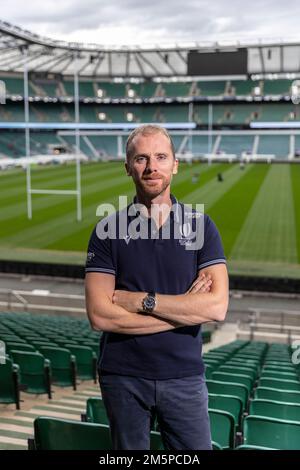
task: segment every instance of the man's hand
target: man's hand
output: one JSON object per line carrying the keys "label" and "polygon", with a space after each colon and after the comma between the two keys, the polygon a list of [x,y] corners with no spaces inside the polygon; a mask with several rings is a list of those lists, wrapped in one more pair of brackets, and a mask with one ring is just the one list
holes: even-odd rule
{"label": "man's hand", "polygon": [[212,283],[211,276],[210,274],[205,274],[203,273],[199,275],[185,294],[187,294],[199,292],[205,293],[210,291]]}
{"label": "man's hand", "polygon": [[[130,312],[141,312],[142,308],[142,302],[144,298],[147,294],[146,292],[133,292],[122,290],[115,290],[112,299],[113,304],[119,305],[125,309]],[[200,292],[205,293],[209,292],[212,284],[211,276],[203,273],[198,276],[191,286],[185,294],[195,293]]]}

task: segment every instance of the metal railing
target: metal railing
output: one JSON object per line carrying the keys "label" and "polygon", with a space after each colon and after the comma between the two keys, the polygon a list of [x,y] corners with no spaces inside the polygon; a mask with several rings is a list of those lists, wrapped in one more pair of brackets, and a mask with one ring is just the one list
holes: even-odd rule
{"label": "metal railing", "polygon": [[86,311],[84,303],[85,299],[83,295],[70,294],[52,293],[46,290],[36,290],[30,291],[7,289],[0,289],[0,311],[15,311],[15,310],[28,312],[33,311],[50,312],[62,312],[78,314],[85,314]]}

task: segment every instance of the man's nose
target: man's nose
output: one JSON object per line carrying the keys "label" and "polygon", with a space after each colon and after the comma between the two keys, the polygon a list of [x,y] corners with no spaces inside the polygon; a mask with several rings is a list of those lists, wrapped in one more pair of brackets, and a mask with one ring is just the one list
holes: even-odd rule
{"label": "man's nose", "polygon": [[153,159],[149,158],[147,161],[146,169],[145,169],[147,173],[149,173],[156,172],[157,170],[156,166],[156,162],[155,159]]}

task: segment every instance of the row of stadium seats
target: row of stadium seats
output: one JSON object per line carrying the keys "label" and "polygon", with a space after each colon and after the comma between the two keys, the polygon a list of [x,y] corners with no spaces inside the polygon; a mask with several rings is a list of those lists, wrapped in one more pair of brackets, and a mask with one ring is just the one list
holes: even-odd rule
{"label": "row of stadium seats", "polygon": [[[179,122],[184,123],[190,120],[189,108],[187,104],[143,104],[114,104],[108,105],[80,104],[80,121],[84,123],[109,123],[132,122],[140,123],[147,122],[163,123],[168,122]],[[214,125],[248,125],[252,122],[293,122],[299,120],[300,112],[299,106],[291,103],[255,104],[214,104],[212,110],[212,121]],[[43,123],[52,122],[74,122],[74,105],[70,104],[63,105],[55,103],[35,103],[29,105],[30,121]],[[24,122],[24,108],[22,104],[12,103],[7,102],[5,106],[0,107],[0,117],[3,122]],[[194,104],[193,108],[192,121],[199,125],[208,125],[209,119],[208,104]]]}
{"label": "row of stadium seats", "polygon": [[[237,157],[253,154],[255,147],[257,155],[274,155],[275,158],[288,158],[291,152],[291,135],[247,135],[243,134],[239,135],[217,135],[213,135],[211,149],[216,155],[236,155]],[[75,141],[75,136],[63,134],[58,134],[52,130],[47,132],[32,132],[30,135],[30,152],[32,156],[41,154],[54,155],[65,152],[72,153],[76,150]],[[118,141],[116,136],[87,135],[80,138],[80,146],[81,152],[92,159],[98,157],[98,158],[115,157],[119,156]],[[0,131],[0,156],[16,158],[24,156],[26,152],[25,148],[25,136],[23,131],[18,132],[10,131]],[[193,154],[195,156],[200,156],[209,153],[209,145],[208,136],[202,135],[194,135],[190,138],[177,135],[173,137],[176,152]],[[294,155],[300,154],[300,136],[295,134],[294,141]],[[125,146],[126,138],[123,136],[122,147],[123,155],[125,155]]]}
{"label": "row of stadium seats", "polygon": [[[117,83],[105,81],[79,81],[79,96],[84,97],[112,98],[144,98],[163,97],[216,96],[232,97],[233,96],[264,96],[278,95],[285,96],[291,93],[292,80],[282,79],[275,80],[262,80],[258,81],[246,80],[227,80],[205,81],[181,82],[166,82],[158,83],[150,81],[138,84],[134,83]],[[72,97],[74,94],[74,83],[70,80],[46,80],[40,81],[29,79],[29,96],[52,97],[68,96]],[[0,77],[0,80],[4,81],[6,85],[8,95],[16,95],[23,96],[24,92],[23,81],[22,77]]]}
{"label": "row of stadium seats", "polygon": [[[0,339],[5,346],[6,356],[5,363],[0,366],[0,402],[9,403],[15,403],[18,410],[20,405],[20,390],[35,394],[47,394],[50,400],[52,396],[51,391],[51,383],[60,386],[72,386],[75,391],[77,380],[96,380],[97,366],[97,358],[101,333],[91,331],[88,320],[77,320],[67,317],[59,317],[22,314],[1,314]],[[210,340],[211,332],[207,331],[203,333],[204,344]]]}
{"label": "row of stadium seats", "polygon": [[[209,393],[209,413],[213,445],[213,449],[262,450],[300,449],[300,391],[299,370],[290,363],[290,352],[288,346],[274,344],[269,346],[264,343],[253,343],[236,341],[205,354],[206,374],[213,379],[207,381]],[[86,413],[81,416],[82,422],[43,417],[36,418],[34,425],[34,439],[29,440],[29,449],[60,450],[109,450],[111,446],[107,415],[102,399],[98,397],[89,397],[86,403]],[[159,424],[153,419],[150,436],[151,449],[163,450],[164,446],[159,433]],[[276,396],[277,400],[266,398],[257,398],[264,389],[272,392],[281,392],[281,397]],[[294,391],[271,389],[269,386],[291,387]],[[60,434],[64,439],[57,439]],[[254,397],[249,399],[254,392]],[[293,392],[293,396],[287,395]]]}
{"label": "row of stadium seats", "polygon": [[[300,368],[291,361],[291,348],[287,345],[237,340],[226,345],[211,350],[203,355],[206,367],[207,384],[209,395],[209,414],[214,449],[300,449]],[[35,441],[30,443],[31,448],[50,449],[110,449],[108,422],[105,409],[101,398],[92,397],[87,400],[86,414],[82,416],[82,423],[42,417],[35,420]],[[15,347],[7,336],[13,332],[21,341],[21,336],[25,337],[23,345],[33,346],[33,343],[28,341],[28,332],[10,320],[1,325],[1,337],[5,336],[10,347]],[[44,359],[44,367],[49,368],[53,361],[53,374],[64,381],[63,367],[59,368],[59,355],[64,348],[40,346],[53,354],[50,361]],[[57,327],[68,325],[70,333],[69,320],[51,322],[49,317],[45,323],[48,341],[50,333],[58,335]],[[164,449],[159,434],[159,423],[153,418],[151,439],[155,440],[154,448]],[[25,329],[35,330],[42,319],[35,318],[28,321]],[[70,379],[70,363],[76,364],[77,357],[71,354],[71,345],[68,360],[64,363],[61,355],[62,366],[68,365]],[[31,352],[16,353],[12,348],[11,353],[14,360],[22,356],[26,358],[27,354],[40,354]],[[15,365],[8,359],[16,379],[22,368]],[[73,334],[79,336],[78,325],[73,324]],[[64,436],[64,439],[57,439],[57,435]],[[83,327],[83,338],[87,335]],[[4,383],[2,376],[0,383]],[[56,358],[58,363],[54,366]]]}
{"label": "row of stadium seats", "polygon": [[292,363],[291,357],[292,349],[286,344],[271,344],[238,340],[233,343],[211,350],[204,355],[209,396],[209,409],[218,409],[222,416],[218,416],[219,422],[218,430],[219,434],[213,434],[213,438],[224,448],[232,448],[238,445],[238,449],[258,448],[281,449],[300,449],[300,367]]}
{"label": "row of stadium seats", "polygon": [[20,402],[19,398],[20,390],[35,394],[42,394],[47,393],[51,399],[51,383],[61,386],[72,386],[75,390],[77,380],[96,380],[96,359],[98,351],[100,334],[91,330],[87,321],[72,319],[65,317],[31,315],[25,314],[1,314],[0,339],[5,344],[6,358],[5,363],[0,366],[0,402],[9,403],[16,403],[16,407],[19,408]]}

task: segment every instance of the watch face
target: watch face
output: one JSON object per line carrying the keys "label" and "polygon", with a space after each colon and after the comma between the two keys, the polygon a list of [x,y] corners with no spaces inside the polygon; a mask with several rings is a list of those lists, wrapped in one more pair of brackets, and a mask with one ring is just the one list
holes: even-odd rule
{"label": "watch face", "polygon": [[148,294],[146,298],[145,298],[143,302],[143,306],[144,310],[151,313],[154,309],[156,304],[156,300],[154,296],[149,294]]}
{"label": "watch face", "polygon": [[147,309],[153,309],[155,305],[155,298],[151,296],[148,296],[145,301],[145,305]]}

